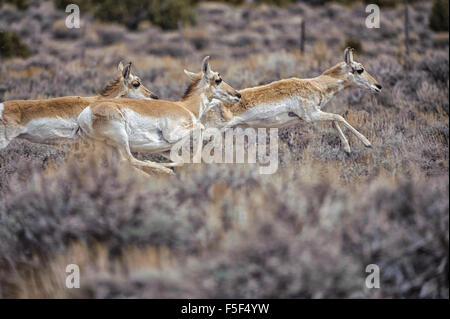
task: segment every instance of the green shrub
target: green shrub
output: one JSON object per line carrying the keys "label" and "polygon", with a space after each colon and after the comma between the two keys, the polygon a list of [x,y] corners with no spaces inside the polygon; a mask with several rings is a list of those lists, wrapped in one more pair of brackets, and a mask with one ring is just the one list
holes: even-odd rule
{"label": "green shrub", "polygon": [[97,1],[93,0],[76,0],[78,1],[70,0],[53,0],[53,2],[56,8],[63,10],[65,10],[68,5],[71,4],[76,4],[80,7],[80,11],[83,12],[91,12],[94,10],[94,6]]}
{"label": "green shrub", "polygon": [[[295,0],[254,0],[255,5],[256,4],[265,4],[270,5],[283,6],[296,2]],[[245,3],[245,0],[196,0],[196,3],[203,2],[221,2],[226,3],[232,5],[240,5]]]}
{"label": "green shrub", "polygon": [[31,55],[31,51],[27,45],[22,42],[20,37],[17,33],[13,32],[6,31],[0,30],[0,55],[4,58],[19,57],[26,58]]}
{"label": "green shrub", "polygon": [[16,6],[17,9],[22,10],[26,10],[28,7],[28,0],[6,0],[4,1],[0,1],[0,7],[1,7],[3,3],[11,4],[12,5]]}
{"label": "green shrub", "polygon": [[[375,4],[379,6],[380,7],[394,7],[399,4],[401,4],[401,2],[397,0],[364,0],[365,4]],[[409,1],[412,2],[414,1]]]}
{"label": "green shrub", "polygon": [[432,30],[437,31],[449,31],[449,0],[434,0],[432,8],[429,18],[429,25]]}
{"label": "green shrub", "polygon": [[[351,5],[357,3],[362,2],[367,5],[368,4],[375,4],[381,7],[382,8],[390,7],[394,7],[403,3],[403,1],[395,0],[341,0],[303,0],[303,2],[308,4],[315,5],[323,5],[333,3],[337,3],[343,5]],[[409,0],[408,3],[412,3],[420,0]]]}
{"label": "green shrub", "polygon": [[263,3],[268,5],[285,6],[295,2],[294,0],[255,0],[255,3],[259,4],[263,4]]}
{"label": "green shrub", "polygon": [[[163,1],[155,0],[131,0],[124,2],[120,2],[113,0],[79,0],[77,3],[82,11],[88,12],[92,12],[97,19],[107,22],[114,22],[125,25],[129,30],[136,30],[141,22],[146,20],[166,30],[176,28],[178,21],[185,22],[193,22],[193,12],[194,0],[167,0]],[[60,9],[64,10],[67,5],[74,1],[66,0],[54,0],[55,6]]]}
{"label": "green shrub", "polygon": [[244,1],[246,0],[202,0],[196,0],[197,3],[202,2],[221,2],[226,3],[232,5],[240,5],[246,2]]}
{"label": "green shrub", "polygon": [[194,22],[193,2],[188,0],[189,1],[179,0],[167,0],[165,1],[151,1],[149,7],[148,11],[149,19],[152,23],[159,26],[163,29],[176,29],[178,21],[192,23]]}

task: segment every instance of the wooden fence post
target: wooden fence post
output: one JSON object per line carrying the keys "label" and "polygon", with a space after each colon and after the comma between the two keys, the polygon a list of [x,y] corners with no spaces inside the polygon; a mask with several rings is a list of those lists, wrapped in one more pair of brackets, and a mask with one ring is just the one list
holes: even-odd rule
{"label": "wooden fence post", "polygon": [[300,50],[303,55],[305,48],[305,21],[306,20],[302,19],[300,27],[301,27],[300,34]]}
{"label": "wooden fence post", "polygon": [[408,59],[410,51],[409,44],[409,11],[407,3],[407,1],[405,1],[404,18],[404,25],[405,41],[406,55]]}

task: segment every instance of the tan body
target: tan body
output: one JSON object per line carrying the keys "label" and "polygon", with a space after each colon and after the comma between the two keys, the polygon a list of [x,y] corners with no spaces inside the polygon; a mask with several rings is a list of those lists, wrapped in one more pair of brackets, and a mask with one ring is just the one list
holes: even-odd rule
{"label": "tan body", "polygon": [[91,104],[104,99],[112,98],[116,98],[124,96],[136,98],[157,98],[153,93],[139,83],[138,87],[134,87],[139,79],[130,72],[130,64],[124,67],[121,63],[119,67],[121,74],[109,85],[105,89],[99,96],[89,97],[70,96],[43,100],[20,100],[6,101],[0,104],[0,149],[4,148],[15,138],[25,139],[33,142],[47,144],[55,144],[70,139],[76,138],[78,126],[77,119],[82,110]]}
{"label": "tan body", "polygon": [[351,50],[347,49],[345,53],[346,62],[339,63],[316,78],[304,79],[292,78],[273,82],[267,85],[246,89],[240,91],[242,97],[240,103],[231,104],[221,103],[222,116],[228,121],[224,129],[236,126],[261,127],[284,127],[296,124],[302,121],[308,122],[319,121],[332,121],[337,130],[346,151],[350,153],[350,146],[338,123],[342,123],[363,142],[364,146],[371,147],[370,142],[341,116],[337,114],[324,112],[320,110],[339,92],[353,85],[364,87],[378,92],[382,88],[363,68],[359,63],[353,61]]}
{"label": "tan body", "polygon": [[76,118],[86,106],[102,98],[100,97],[65,97],[46,100],[21,100],[7,101],[2,103],[3,109],[0,120],[0,149],[5,147],[15,138],[19,138],[28,140],[32,142],[47,144],[53,144],[65,139],[74,138],[77,128]]}
{"label": "tan body", "polygon": [[119,99],[113,100],[99,101],[86,108],[79,116],[78,121],[81,129],[87,136],[96,140],[102,141],[109,145],[114,146],[120,140],[123,145],[127,144],[131,151],[156,152],[161,152],[169,149],[173,143],[177,141],[193,129],[201,127],[194,114],[187,109],[184,101],[174,102],[161,100],[155,101],[142,101],[130,99]]}
{"label": "tan body", "polygon": [[103,142],[117,150],[121,160],[125,160],[138,167],[150,167],[168,173],[173,172],[164,166],[177,166],[177,163],[170,163],[162,164],[146,161],[140,161],[132,156],[131,151],[152,152],[160,152],[170,149],[173,144],[179,141],[196,129],[200,129],[204,126],[199,121],[205,109],[204,106],[210,103],[213,98],[217,98],[223,101],[239,101],[239,93],[222,81],[217,73],[210,70],[207,56],[203,63],[202,73],[198,74],[181,100],[177,102],[166,101],[162,100],[152,101],[125,99],[110,100],[94,103],[81,112],[78,118],[78,122],[83,135],[94,140]]}

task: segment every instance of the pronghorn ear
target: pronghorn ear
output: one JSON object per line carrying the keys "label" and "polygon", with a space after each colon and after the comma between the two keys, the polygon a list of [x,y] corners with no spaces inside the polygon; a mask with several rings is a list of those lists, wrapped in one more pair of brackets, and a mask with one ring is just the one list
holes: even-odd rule
{"label": "pronghorn ear", "polygon": [[185,69],[184,68],[184,73],[192,80],[194,80],[197,76],[196,74]]}
{"label": "pronghorn ear", "polygon": [[124,66],[122,61],[120,61],[118,65],[118,70],[121,74],[123,71]]}
{"label": "pronghorn ear", "polygon": [[203,60],[202,65],[202,73],[206,76],[208,76],[209,75],[211,71],[209,63],[210,56],[206,56]]}
{"label": "pronghorn ear", "polygon": [[122,71],[122,75],[124,79],[128,79],[130,75],[131,71],[131,64],[133,63],[129,62],[123,69]]}
{"label": "pronghorn ear", "polygon": [[344,59],[347,65],[351,65],[353,61],[353,51],[354,49],[350,47],[347,47],[344,52]]}

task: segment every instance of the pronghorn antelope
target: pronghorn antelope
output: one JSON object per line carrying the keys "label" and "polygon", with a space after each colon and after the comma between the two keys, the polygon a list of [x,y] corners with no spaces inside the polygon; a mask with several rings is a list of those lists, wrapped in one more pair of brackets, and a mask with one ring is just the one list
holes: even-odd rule
{"label": "pronghorn antelope", "polygon": [[237,126],[260,127],[283,127],[299,123],[302,120],[307,122],[320,121],[332,121],[337,131],[346,152],[350,153],[350,146],[338,123],[341,123],[360,139],[366,147],[371,147],[369,140],[355,129],[340,115],[321,111],[322,107],[330,101],[340,91],[353,85],[379,92],[382,87],[376,81],[364,68],[362,64],[353,60],[353,48],[346,48],[344,54],[344,61],[330,68],[317,77],[309,79],[290,78],[270,83],[266,85],[240,90],[242,97],[239,104],[221,103],[222,116],[228,121],[224,126],[224,130],[230,127]]}
{"label": "pronghorn antelope", "polygon": [[4,148],[15,138],[25,139],[33,142],[47,144],[55,144],[61,141],[75,137],[78,126],[77,121],[77,117],[85,107],[99,100],[124,97],[140,99],[158,99],[158,97],[142,85],[140,79],[131,73],[131,62],[124,66],[120,61],[118,68],[120,73],[113,82],[107,85],[105,89],[98,96],[92,97],[84,97],[72,96],[42,100],[13,100],[0,103],[0,149]]}
{"label": "pronghorn antelope", "polygon": [[170,149],[173,144],[180,140],[194,130],[204,127],[199,121],[205,111],[205,106],[210,104],[213,99],[232,103],[240,101],[240,94],[222,80],[219,73],[212,71],[209,64],[209,57],[205,57],[202,64],[202,71],[196,75],[180,101],[174,102],[161,100],[155,101],[149,101],[126,99],[100,101],[92,104],[81,112],[78,118],[82,136],[86,136],[94,140],[101,141],[117,150],[121,160],[127,160],[132,165],[140,168],[149,167],[167,173],[173,172],[166,167],[178,165],[175,163],[157,163],[149,161],[140,161],[132,156],[132,151],[151,152],[159,153]]}

